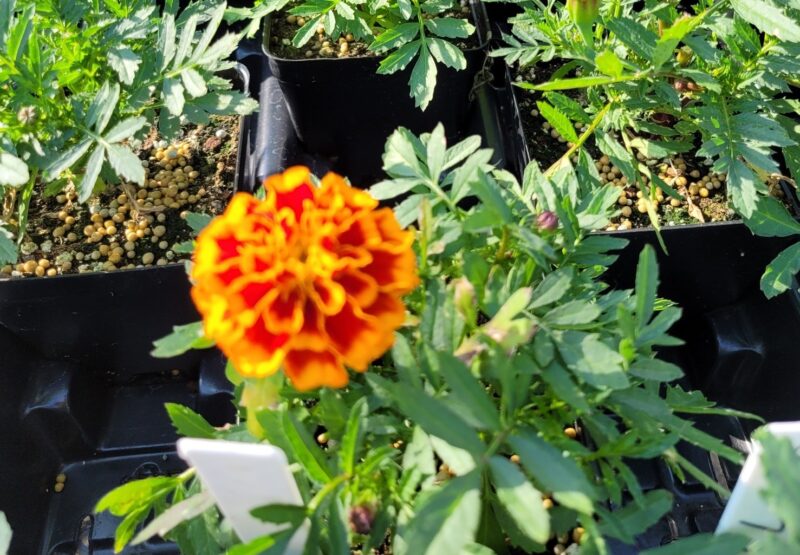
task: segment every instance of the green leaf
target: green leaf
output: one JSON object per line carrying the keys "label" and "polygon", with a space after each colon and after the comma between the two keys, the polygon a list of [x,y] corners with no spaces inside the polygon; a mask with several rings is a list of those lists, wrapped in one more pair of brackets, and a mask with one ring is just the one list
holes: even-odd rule
{"label": "green leaf", "polygon": [[676,48],[683,38],[702,22],[702,16],[689,17],[685,16],[678,19],[668,28],[663,31],[656,45],[652,59],[654,68],[658,69],[672,56]]}
{"label": "green leaf", "polygon": [[216,429],[207,422],[203,417],[186,406],[175,403],[165,403],[165,407],[173,426],[179,435],[196,438],[213,439],[217,436]]}
{"label": "green leaf", "polygon": [[83,178],[81,180],[79,187],[79,202],[83,203],[93,194],[94,187],[103,165],[105,150],[101,145],[97,145],[94,150],[88,161]]}
{"label": "green leaf", "polygon": [[254,517],[262,521],[277,524],[283,524],[288,523],[295,527],[299,526],[308,515],[308,509],[302,505],[274,503],[269,505],[261,506],[251,510],[250,514]]}
{"label": "green leaf", "polygon": [[710,555],[733,554],[741,553],[750,541],[748,537],[742,535],[726,533],[719,534],[699,533],[687,538],[675,540],[668,545],[643,551],[641,555]]}
{"label": "green leaf", "polygon": [[107,59],[110,67],[118,73],[120,81],[128,85],[132,84],[141,62],[141,58],[129,48],[125,46],[118,45],[107,52]]}
{"label": "green leaf", "polygon": [[453,146],[447,149],[445,156],[444,164],[442,169],[445,170],[451,169],[472,155],[480,146],[482,140],[480,136],[470,136]]}
{"label": "green leaf", "polygon": [[402,412],[420,426],[429,434],[438,437],[452,445],[466,450],[476,456],[483,452],[485,447],[476,432],[469,427],[465,422],[440,400],[434,398],[412,386],[402,383],[395,383],[392,388],[392,393]]}
{"label": "green leaf", "polygon": [[329,482],[332,477],[323,453],[313,440],[301,423],[297,422],[291,413],[284,411],[281,415],[281,423],[286,437],[291,447],[291,454],[304,468],[312,480],[321,484]]}
{"label": "green leaf", "polygon": [[152,356],[158,358],[169,358],[177,356],[186,352],[194,348],[202,348],[204,341],[203,323],[200,321],[189,324],[174,326],[172,333],[153,342],[154,349],[151,353]]}
{"label": "green leaf", "polygon": [[18,256],[16,244],[14,240],[13,234],[0,225],[0,263],[5,264],[14,264],[17,262]]}
{"label": "green leaf", "polygon": [[306,44],[316,33],[317,26],[319,25],[321,17],[310,18],[296,33],[292,40],[292,44],[295,48],[299,48]]}
{"label": "green leaf", "polygon": [[347,524],[343,512],[340,499],[337,497],[330,502],[328,521],[328,536],[330,547],[329,555],[350,555],[351,551],[349,547]]}
{"label": "green leaf", "polygon": [[387,30],[378,35],[370,45],[368,50],[377,51],[382,51],[397,48],[415,39],[419,33],[419,23],[403,23]]}
{"label": "green leaf", "polygon": [[169,532],[178,526],[200,515],[215,505],[215,500],[206,490],[185,499],[171,506],[148,523],[136,536],[132,541],[131,545],[141,544],[155,536],[165,537]]}
{"label": "green leaf", "polygon": [[409,82],[412,97],[415,101],[415,106],[419,107],[424,111],[427,107],[433,98],[436,81],[437,71],[436,66],[424,42],[421,47],[419,56],[413,68]]}
{"label": "green leaf", "polygon": [[575,331],[568,331],[564,332],[553,332],[556,344],[568,368],[589,384],[599,388],[621,389],[629,386],[629,382],[622,366],[624,359],[616,350],[612,349],[602,341],[600,335],[596,333],[591,334]]}
{"label": "green leaf", "polygon": [[535,309],[556,302],[562,298],[571,287],[574,276],[574,271],[572,267],[566,266],[548,274],[536,287],[533,291],[530,305],[530,309]]}
{"label": "green leaf", "polygon": [[420,426],[415,426],[412,433],[411,439],[403,454],[402,466],[404,470],[409,470],[415,468],[421,473],[426,476],[435,475],[436,469],[433,450],[429,438]]}
{"label": "green leaf", "polygon": [[199,97],[207,94],[208,90],[205,80],[195,69],[188,68],[181,72],[181,78],[186,91],[191,97]]}
{"label": "green leaf", "polygon": [[557,306],[550,310],[544,317],[544,321],[550,326],[563,327],[575,326],[590,323],[599,317],[602,311],[598,305],[587,301],[579,300],[573,300]]}
{"label": "green leaf", "polygon": [[146,517],[150,511],[150,507],[147,506],[136,509],[127,514],[117,526],[114,536],[114,552],[118,553],[123,550],[125,546],[129,543],[133,536],[137,527]]}
{"label": "green leaf", "polygon": [[745,219],[746,225],[752,230],[754,234],[767,237],[784,237],[794,235],[800,233],[800,223],[792,217],[782,203],[773,197],[769,196],[759,196],[757,203],[757,208],[750,218]]}
{"label": "green leaf", "polygon": [[184,94],[184,87],[177,79],[171,78],[166,78],[163,83],[162,94],[163,101],[170,114],[177,116],[181,115],[183,111],[185,101]]}
{"label": "green leaf", "polygon": [[200,16],[196,14],[192,14],[183,25],[178,45],[173,60],[173,69],[177,69],[181,64],[189,52],[194,39],[196,27]]}
{"label": "green leaf", "polygon": [[0,150],[0,186],[8,186],[16,188],[26,184],[30,178],[28,167],[20,158],[10,153]]}
{"label": "green leaf", "polygon": [[639,77],[632,75],[628,76],[615,77],[605,76],[592,76],[554,80],[542,84],[534,85],[523,82],[514,84],[524,89],[542,91],[548,91],[567,90],[600,86],[634,79]]}
{"label": "green leaf", "polygon": [[138,184],[143,185],[145,181],[145,173],[141,161],[128,147],[115,144],[107,144],[106,149],[107,156],[110,164],[117,174],[127,180]]}
{"label": "green leaf", "polygon": [[632,375],[648,380],[652,380],[662,382],[668,382],[683,377],[683,372],[677,365],[653,358],[640,357],[630,366],[629,371]]}
{"label": "green leaf", "polygon": [[211,221],[213,218],[212,216],[204,213],[188,212],[186,218],[187,223],[195,234],[199,234]]}
{"label": "green leaf", "polygon": [[518,469],[516,465],[503,457],[493,456],[489,462],[493,483],[499,500],[521,532],[533,541],[543,544],[547,542],[550,534],[550,517],[543,505],[541,493],[533,486],[525,475]]}
{"label": "green leaf", "polygon": [[800,42],[800,25],[797,18],[772,2],[763,0],[731,0],[731,6],[739,17],[750,23],[765,33],[786,41],[795,42]]}
{"label": "green leaf", "polygon": [[120,85],[116,83],[112,86],[105,82],[94,98],[87,112],[86,124],[90,127],[94,126],[97,132],[103,131],[114,113],[120,93]]}
{"label": "green leaf", "polygon": [[343,473],[350,475],[354,472],[361,441],[363,433],[362,424],[367,422],[367,418],[368,410],[366,397],[361,397],[353,404],[348,418],[344,436],[342,439],[341,448],[339,455],[340,463],[340,467]]}
{"label": "green leaf", "polygon": [[140,129],[147,123],[147,119],[141,116],[128,118],[118,123],[105,135],[104,139],[110,143],[116,143],[121,141],[130,137]]}
{"label": "green leaf", "polygon": [[438,180],[443,167],[446,150],[446,140],[444,126],[440,123],[438,123],[428,138],[426,145],[427,164],[429,172],[433,179]]}
{"label": "green leaf", "polygon": [[658,39],[657,35],[633,19],[625,18],[620,18],[607,21],[606,26],[622,43],[639,56],[648,61],[652,61],[656,43]]}
{"label": "green leaf", "polygon": [[423,501],[403,532],[403,539],[406,545],[406,553],[417,555],[440,555],[446,553],[460,553],[463,546],[472,542],[479,523],[481,506],[480,499],[480,472],[474,471],[466,475],[457,477],[447,482]]}
{"label": "green leaf", "polygon": [[673,506],[673,496],[665,490],[656,490],[646,493],[640,502],[631,502],[620,509],[616,509],[609,517],[608,521],[601,524],[600,529],[605,535],[617,538],[626,543],[633,544],[637,536],[658,522]]}
{"label": "green leaf", "polygon": [[446,66],[458,70],[462,70],[466,68],[466,58],[461,50],[451,43],[438,38],[433,37],[427,39],[427,45],[431,53],[436,60]]}
{"label": "green leaf", "polygon": [[636,169],[637,164],[632,154],[628,151],[608,133],[602,132],[596,132],[595,136],[597,145],[603,153],[609,157],[615,166],[619,168],[631,184],[638,182],[638,173]]}
{"label": "green leaf", "polygon": [[44,169],[44,176],[47,181],[51,181],[58,178],[63,171],[73,166],[88,150],[93,143],[91,139],[86,139],[65,151],[62,155],[58,157]]}
{"label": "green leaf", "polygon": [[609,76],[616,78],[621,76],[624,69],[622,62],[611,49],[607,49],[596,55],[596,56],[594,61],[599,71]]}
{"label": "green leaf", "polygon": [[235,545],[226,551],[224,555],[278,555],[283,553],[285,549],[285,545],[291,537],[292,529],[275,534],[268,535],[256,538],[246,543]]}
{"label": "green leaf", "polygon": [[569,142],[574,143],[578,141],[578,137],[574,128],[569,118],[564,114],[546,102],[538,101],[537,105],[541,114],[562,137]]}
{"label": "green leaf", "polygon": [[429,31],[438,36],[448,38],[467,38],[475,31],[475,27],[467,21],[463,19],[451,18],[437,18],[425,20],[425,24]]}
{"label": "green leaf", "polygon": [[403,69],[407,66],[416,55],[420,48],[421,42],[417,40],[404,45],[383,59],[379,65],[377,72],[379,74],[390,74]]}
{"label": "green leaf", "polygon": [[469,368],[459,359],[448,353],[427,348],[426,356],[436,361],[436,368],[441,374],[451,391],[450,397],[456,397],[462,406],[467,407],[473,417],[480,422],[484,428],[491,430],[499,430],[501,425],[497,408],[489,397],[480,381],[473,376]]}
{"label": "green leaf", "polygon": [[636,296],[636,315],[638,327],[641,330],[650,320],[654,310],[658,285],[658,267],[655,252],[651,245],[646,245],[641,251],[637,267],[635,288]]}
{"label": "green leaf", "polygon": [[737,159],[732,161],[728,169],[727,188],[734,208],[746,219],[751,218],[757,209],[758,201],[758,197],[756,181],[756,177],[750,169],[740,160]]}
{"label": "green leaf", "polygon": [[800,243],[796,243],[780,253],[767,267],[761,278],[760,285],[762,290],[767,298],[771,298],[786,291],[791,287],[794,276],[800,272]]}
{"label": "green leaf", "polygon": [[518,456],[523,467],[542,485],[545,490],[553,492],[554,498],[563,505],[584,514],[592,514],[594,510],[593,502],[597,497],[596,492],[582,471],[574,461],[556,448],[529,431],[520,433],[511,437],[508,442]]}
{"label": "green leaf", "polygon": [[178,485],[178,478],[169,476],[157,476],[128,482],[110,491],[99,500],[95,508],[95,512],[101,512],[107,510],[116,516],[123,516],[142,506],[148,506],[153,499],[165,496]]}
{"label": "green leaf", "polygon": [[7,519],[2,511],[0,511],[0,554],[4,554],[8,553],[12,537],[12,531]]}

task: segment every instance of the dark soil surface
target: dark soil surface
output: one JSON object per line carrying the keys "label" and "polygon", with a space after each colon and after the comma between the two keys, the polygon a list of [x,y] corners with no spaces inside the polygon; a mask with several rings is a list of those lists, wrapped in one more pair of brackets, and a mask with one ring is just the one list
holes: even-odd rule
{"label": "dark soil surface", "polygon": [[70,184],[56,196],[46,196],[41,188],[31,202],[27,236],[21,247],[18,265],[0,268],[0,277],[45,276],[115,270],[180,262],[190,259],[190,254],[176,250],[176,245],[192,240],[192,231],[185,219],[189,212],[216,215],[223,211],[234,190],[239,121],[238,116],[215,117],[208,126],[186,126],[181,137],[169,145],[154,134],[143,141],[138,153],[146,172],[146,186],[125,183],[110,187],[84,204],[78,204],[74,187]]}
{"label": "dark soil surface", "polygon": [[[278,13],[271,19],[270,26],[269,52],[281,58],[292,59],[336,58],[371,57],[378,56],[383,57],[386,53],[379,53],[369,50],[368,43],[349,34],[333,37],[326,34],[322,25],[318,26],[317,32],[313,38],[300,48],[292,46],[292,39],[300,28],[306,23],[307,19],[289,14],[288,11],[295,6],[291,5],[284,10]],[[462,1],[462,5],[437,16],[457,17],[473,22],[473,18],[470,8]],[[476,33],[467,39],[453,42],[462,49],[467,49],[479,45]]]}

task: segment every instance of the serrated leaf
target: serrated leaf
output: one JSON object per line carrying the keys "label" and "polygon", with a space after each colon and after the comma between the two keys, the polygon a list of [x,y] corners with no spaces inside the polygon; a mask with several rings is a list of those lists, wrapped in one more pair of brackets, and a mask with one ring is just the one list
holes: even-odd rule
{"label": "serrated leaf", "polygon": [[636,54],[648,61],[652,61],[653,54],[658,37],[657,35],[633,19],[623,18],[609,20],[606,24],[610,31],[624,44]]}
{"label": "serrated leaf", "polygon": [[83,203],[90,197],[94,189],[95,184],[102,168],[105,155],[105,150],[101,145],[97,145],[89,159],[85,169],[84,175],[79,186],[79,202]]}
{"label": "serrated leaf", "polygon": [[192,14],[184,23],[178,45],[173,60],[173,69],[177,69],[186,57],[191,47],[199,17],[197,14]]}
{"label": "serrated leaf", "polygon": [[403,536],[408,554],[423,555],[440,555],[444,553],[460,553],[463,546],[471,542],[476,532],[480,517],[480,475],[476,470],[466,475],[457,477],[448,481],[423,501],[409,523],[404,527]]}
{"label": "serrated leaf", "polygon": [[25,184],[29,181],[30,177],[29,171],[27,165],[18,157],[10,153],[0,150],[0,185],[13,187],[17,188]]}
{"label": "serrated leaf", "polygon": [[557,501],[567,507],[584,514],[592,514],[594,510],[593,501],[597,495],[593,487],[575,461],[567,457],[556,448],[531,432],[524,431],[511,437],[509,443],[514,451],[520,458],[521,463],[528,473],[532,475],[547,491],[551,491]]}
{"label": "serrated leaf", "polygon": [[415,105],[424,111],[427,107],[433,98],[436,83],[437,69],[435,64],[426,46],[422,44],[418,58],[411,73],[409,84],[411,91],[411,95],[415,101]]}
{"label": "serrated leaf", "polygon": [[624,359],[619,353],[602,341],[600,335],[596,333],[591,334],[575,331],[567,331],[565,332],[553,332],[553,336],[556,340],[556,345],[568,368],[589,384],[599,388],[622,389],[628,387],[629,382],[622,366]]}
{"label": "serrated leaf", "polygon": [[128,482],[110,491],[100,499],[95,507],[95,512],[101,512],[107,510],[115,516],[122,516],[134,509],[145,504],[154,497],[164,496],[178,484],[178,478],[169,476],[156,476]]}
{"label": "serrated leaf", "polygon": [[172,78],[166,78],[163,83],[162,94],[164,104],[172,116],[178,116],[182,114],[185,102],[183,85],[176,79]]}
{"label": "serrated leaf", "polygon": [[574,270],[570,267],[565,267],[550,273],[537,285],[532,294],[532,301],[530,305],[531,310],[537,308],[551,304],[561,299],[571,286],[574,275]]}
{"label": "serrated leaf", "polygon": [[145,181],[145,173],[141,161],[128,147],[117,144],[110,144],[106,146],[107,157],[110,164],[119,175],[127,180],[142,185]]}
{"label": "serrated leaf", "polygon": [[292,40],[292,44],[295,48],[299,48],[306,44],[316,33],[316,30],[321,18],[318,17],[309,19],[297,32]]}
{"label": "serrated leaf", "polygon": [[108,51],[108,60],[109,64],[119,75],[120,81],[128,85],[132,84],[141,62],[141,58],[129,48],[125,46],[118,46]]}
{"label": "serrated leaf", "polygon": [[208,346],[204,340],[203,323],[199,321],[188,324],[175,326],[172,332],[166,336],[156,340],[153,343],[154,349],[150,355],[157,358],[171,358],[177,356],[186,352],[193,348],[201,348]]}
{"label": "serrated leaf", "polygon": [[178,526],[200,515],[215,505],[215,500],[208,491],[202,491],[171,506],[148,523],[136,536],[131,542],[131,545],[138,545],[156,536],[164,537],[172,530]]}
{"label": "serrated leaf", "polygon": [[186,406],[175,403],[165,403],[165,407],[172,424],[178,434],[186,437],[210,439],[216,438],[216,430],[203,417]]}
{"label": "serrated leaf", "polygon": [[407,66],[416,55],[419,50],[421,42],[417,40],[404,45],[383,59],[379,65],[377,74],[390,74],[403,69]]}
{"label": "serrated leaf", "polygon": [[800,25],[797,18],[772,2],[763,0],[731,0],[731,6],[739,17],[752,24],[766,34],[774,36],[785,41],[800,42]]}
{"label": "serrated leaf", "polygon": [[767,298],[771,298],[788,290],[792,285],[792,280],[800,271],[800,243],[796,243],[780,253],[767,267],[761,278],[760,285],[761,289]]}
{"label": "serrated leaf", "polygon": [[572,300],[559,305],[550,310],[543,318],[548,325],[558,327],[562,327],[577,326],[590,323],[600,316],[601,312],[600,307],[593,303],[582,300]]}
{"label": "serrated leaf", "polygon": [[45,179],[51,181],[58,178],[63,171],[73,166],[88,150],[92,144],[92,139],[85,139],[85,140],[66,151],[49,165],[45,170]]}
{"label": "serrated leaf", "polygon": [[112,143],[119,142],[130,137],[140,129],[147,123],[147,118],[139,116],[141,117],[132,117],[124,120],[118,123],[106,134],[104,138],[107,142]]}
{"label": "serrated leaf", "polygon": [[547,103],[542,101],[538,101],[537,106],[541,114],[550,124],[566,141],[574,143],[578,141],[578,137],[574,127],[568,117],[557,109]]}
{"label": "serrated leaf", "polygon": [[532,540],[542,544],[546,543],[550,534],[550,516],[543,506],[541,493],[537,490],[515,464],[504,458],[494,455],[489,462],[492,478],[497,497],[522,533]]}
{"label": "serrated leaf", "polygon": [[176,28],[173,14],[168,13],[163,16],[162,23],[159,29],[158,45],[159,61],[160,70],[166,69],[173,57],[176,49],[175,45],[176,33]]}
{"label": "serrated leaf", "polygon": [[642,250],[640,254],[636,272],[635,296],[636,302],[636,317],[639,329],[641,329],[649,322],[654,310],[657,290],[658,286],[658,267],[655,252],[652,246],[646,245]]}
{"label": "serrated leaf", "polygon": [[737,159],[732,161],[728,168],[727,185],[727,189],[734,207],[745,219],[751,218],[757,209],[758,199],[758,195],[755,174],[741,161]]}
{"label": "serrated leaf", "polygon": [[441,37],[450,38],[467,38],[475,31],[475,27],[467,21],[463,19],[453,18],[437,18],[425,20],[425,25],[430,32]]}
{"label": "serrated leaf", "polygon": [[397,48],[415,39],[419,32],[419,24],[415,23],[404,23],[380,33],[370,45],[369,49],[373,51],[382,51]]}
{"label": "serrated leaf", "polygon": [[450,42],[438,38],[432,37],[427,39],[427,44],[430,51],[434,58],[440,63],[448,67],[459,70],[465,69],[467,64],[466,59],[462,51]]}
{"label": "serrated leaf", "polygon": [[745,223],[755,234],[768,237],[785,237],[800,233],[800,223],[792,217],[780,201],[770,196],[760,196],[758,199],[758,206],[751,217],[745,219]]}
{"label": "serrated leaf", "polygon": [[181,72],[181,78],[186,91],[192,97],[199,97],[207,94],[208,90],[204,79],[195,69],[187,68]]}

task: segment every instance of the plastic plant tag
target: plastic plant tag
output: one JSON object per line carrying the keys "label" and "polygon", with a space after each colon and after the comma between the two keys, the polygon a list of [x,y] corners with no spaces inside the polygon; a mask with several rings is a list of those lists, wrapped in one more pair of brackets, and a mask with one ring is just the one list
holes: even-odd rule
{"label": "plastic plant tag", "polygon": [[[767,533],[785,534],[785,524],[772,513],[759,494],[766,486],[761,459],[763,451],[758,441],[753,441],[753,448],[745,463],[716,530],[717,533],[730,532],[742,533],[754,538]],[[773,436],[789,438],[796,450],[800,450],[800,422],[768,423],[764,428]]]}
{"label": "plastic plant tag", "polygon": [[[213,497],[222,513],[230,522],[240,539],[245,542],[285,529],[287,525],[264,522],[252,516],[250,510],[272,504],[304,505],[285,455],[281,449],[271,445],[191,438],[180,438],[177,443],[178,455],[195,468],[204,485]],[[308,521],[301,525],[293,536],[285,552],[288,555],[299,555],[303,550],[308,534]]]}

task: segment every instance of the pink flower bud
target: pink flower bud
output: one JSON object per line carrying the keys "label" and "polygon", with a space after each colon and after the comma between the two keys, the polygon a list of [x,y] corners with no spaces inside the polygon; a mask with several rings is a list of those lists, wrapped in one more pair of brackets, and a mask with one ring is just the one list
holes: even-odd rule
{"label": "pink flower bud", "polygon": [[537,220],[537,225],[539,229],[546,230],[553,230],[557,228],[558,224],[558,218],[554,212],[546,210],[538,215]]}

